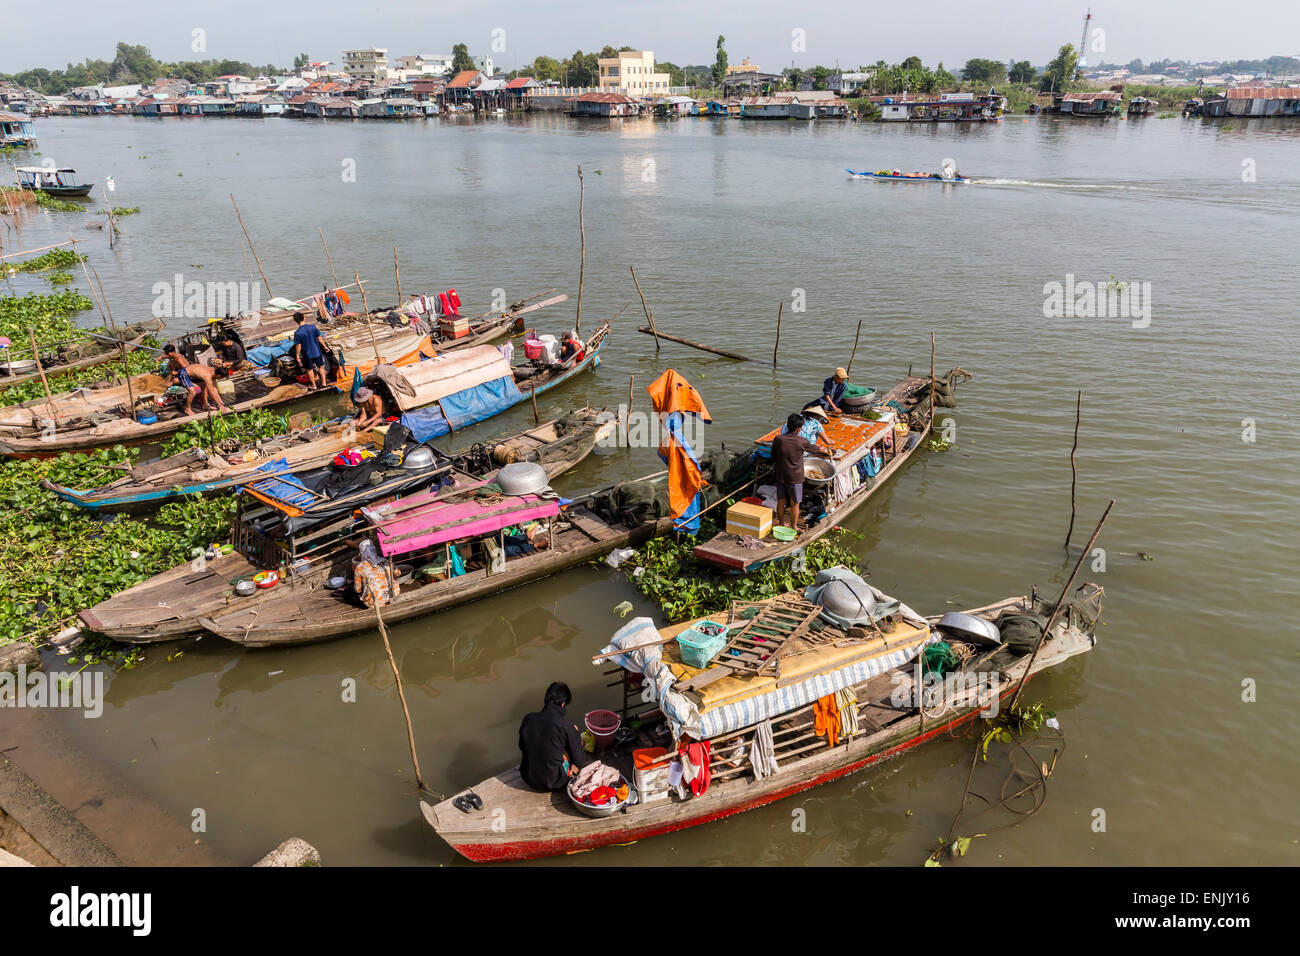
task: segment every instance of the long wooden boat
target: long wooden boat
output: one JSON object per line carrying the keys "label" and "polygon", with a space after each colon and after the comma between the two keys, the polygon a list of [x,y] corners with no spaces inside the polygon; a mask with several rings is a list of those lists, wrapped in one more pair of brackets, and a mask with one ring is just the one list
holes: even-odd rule
{"label": "long wooden boat", "polygon": [[[462,575],[435,580],[415,581],[402,585],[400,593],[381,609],[386,625],[478,600],[544,578],[604,556],[619,548],[634,547],[672,530],[673,518],[663,518],[629,528],[607,521],[581,503],[559,512],[545,549],[507,559],[503,568],[493,574],[488,565],[472,569]],[[201,626],[211,633],[247,647],[278,647],[313,643],[375,628],[375,610],[348,603],[342,596],[300,589],[282,589],[273,599],[253,607],[239,603],[200,620]],[[338,574],[346,573],[346,555],[341,555],[334,569]],[[465,538],[450,542],[462,550],[467,546]]]}
{"label": "long wooden boat", "polygon": [[[182,399],[165,406],[150,407],[156,420],[144,425],[129,413],[132,396],[139,406],[143,398],[162,396],[170,383],[155,372],[133,376],[130,387],[124,383],[98,388],[82,388],[0,409],[0,454],[18,458],[45,458],[68,452],[86,452],[118,445],[135,445],[163,440],[188,424],[206,420],[208,412],[199,410],[185,416]],[[433,351],[428,339],[409,329],[390,329],[371,338],[371,330],[362,325],[331,337],[331,345],[342,351],[345,361],[359,361],[378,350],[382,361],[399,366],[418,363]],[[222,396],[231,413],[291,405],[313,396],[333,393],[335,385],[316,388],[294,382],[280,381],[268,386],[264,370],[238,373],[227,379],[235,394]]]}
{"label": "long wooden boat", "polygon": [[[284,589],[317,589],[331,574],[334,552],[352,533],[365,528],[357,510],[416,493],[437,482],[448,481],[469,487],[492,479],[501,466],[492,451],[499,444],[515,455],[541,459],[550,477],[561,475],[589,455],[609,425],[606,415],[588,407],[571,414],[568,426],[554,420],[485,446],[477,445],[455,456],[437,453],[431,467],[413,473],[398,467],[386,470],[380,485],[364,484],[355,490],[300,505],[276,498],[261,480],[246,485],[235,521],[235,549],[205,562],[200,569],[187,562],[133,586],[80,613],[81,622],[91,630],[123,643],[144,644],[170,640],[201,632],[201,620],[222,612],[235,601],[242,608],[255,608],[278,597]],[[249,597],[233,597],[233,583],[264,570],[291,569],[290,580]],[[302,485],[312,485],[330,470],[318,469],[315,473],[300,472],[294,476]],[[560,456],[547,454],[552,449],[562,449]]]}
{"label": "long wooden boat", "polygon": [[973,182],[973,178],[960,176],[949,179],[937,173],[923,173],[899,174],[876,172],[858,172],[846,168],[846,172],[853,178],[862,179],[870,179],[899,182],[939,183],[954,184],[968,184]]}
{"label": "long wooden boat", "polygon": [[[47,378],[52,379],[67,373],[97,366],[119,359],[121,353],[116,341],[105,336],[90,341],[97,346],[93,354],[83,358],[58,364],[44,364],[44,370]],[[128,350],[143,343],[145,339],[163,329],[165,324],[160,320],[155,319],[139,323],[121,330],[124,335],[122,342]],[[40,370],[15,375],[5,374],[5,364],[0,364],[0,391],[19,385],[40,380]]]}
{"label": "long wooden boat", "polygon": [[[801,514],[800,526],[794,539],[784,542],[766,536],[758,549],[745,547],[741,537],[723,532],[694,548],[695,558],[726,570],[746,572],[791,555],[825,535],[860,507],[914,455],[930,432],[932,417],[928,377],[908,376],[878,399],[873,410],[833,417],[826,427],[827,438],[842,454],[835,462],[837,473],[854,467],[866,454],[879,450],[882,463],[876,476],[860,480],[843,500],[827,502],[824,516]],[[759,448],[756,470],[760,486],[765,474],[770,475],[770,447],[779,430],[775,430],[755,440]],[[813,486],[805,482],[805,496]],[[834,483],[825,487],[834,495]],[[873,420],[868,414],[881,416]]]}
{"label": "long wooden boat", "polygon": [[[973,653],[942,689],[940,701],[924,696],[917,655],[938,636],[939,616],[922,619],[905,606],[872,627],[844,628],[823,620],[801,592],[657,631],[645,618],[646,635],[621,645],[635,656],[621,660],[623,699],[622,726],[639,728],[634,742],[600,755],[629,781],[636,780],[631,748],[663,747],[668,751],[653,768],[664,768],[679,755],[663,722],[684,733],[683,739],[708,742],[711,780],[703,792],[663,790],[653,783],[637,800],[597,819],[579,812],[566,793],[536,792],[521,779],[517,766],[473,786],[483,809],[464,812],[453,803],[465,790],[437,804],[420,803],[427,822],[458,853],[473,861],[516,861],[628,843],[715,821],[797,794],[904,753],[929,740],[946,737],[994,705],[1006,706],[1020,681],[1092,649],[1102,588],[1085,584],[1033,659],[1024,646]],[[731,622],[734,633],[744,634],[743,612],[759,622],[784,614],[794,620],[811,620],[821,628],[787,632],[790,649],[778,659],[780,677],[752,668],[745,672],[721,663],[731,659],[725,650],[701,670],[681,664],[674,638],[700,621]],[[666,665],[675,696],[665,698],[695,714],[690,729],[666,717],[661,700],[642,690],[654,683],[643,671]],[[850,687],[857,702],[844,704],[834,744],[814,714],[820,695],[831,694]],[[1014,597],[967,612],[992,623],[1005,614],[1044,614],[1044,603],[1034,597]],[[759,778],[749,757],[760,727],[770,729],[776,769]],[[851,707],[856,719],[856,733],[845,726],[843,713]],[[647,637],[666,642],[661,653],[650,652]],[[662,657],[641,668],[635,657]]]}
{"label": "long wooden boat", "polygon": [[14,167],[19,179],[19,184],[21,188],[42,192],[52,197],[69,198],[83,198],[88,196],[93,187],[93,183],[83,184],[65,181],[63,174],[74,174],[76,170],[65,166],[60,168],[42,166],[36,167]]}

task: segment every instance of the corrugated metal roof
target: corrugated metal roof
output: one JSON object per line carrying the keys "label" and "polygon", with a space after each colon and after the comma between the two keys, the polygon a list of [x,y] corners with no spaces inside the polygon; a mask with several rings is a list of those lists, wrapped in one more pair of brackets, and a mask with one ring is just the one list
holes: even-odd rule
{"label": "corrugated metal roof", "polygon": [[1282,87],[1239,87],[1226,90],[1227,99],[1300,99],[1300,88]]}
{"label": "corrugated metal roof", "polygon": [[463,70],[457,74],[447,85],[448,88],[468,88],[471,81],[481,73],[477,70]]}
{"label": "corrugated metal roof", "polygon": [[1105,92],[1067,93],[1063,96],[1063,102],[1078,102],[1085,103],[1099,101],[1116,101],[1122,99],[1122,94],[1115,91],[1103,91]]}
{"label": "corrugated metal roof", "polygon": [[506,89],[513,89],[526,88],[529,84],[538,85],[537,81],[529,77],[518,77],[507,82]]}
{"label": "corrugated metal roof", "polygon": [[636,101],[624,95],[620,94],[604,92],[587,92],[575,98],[580,102],[600,102],[614,104],[634,104]]}

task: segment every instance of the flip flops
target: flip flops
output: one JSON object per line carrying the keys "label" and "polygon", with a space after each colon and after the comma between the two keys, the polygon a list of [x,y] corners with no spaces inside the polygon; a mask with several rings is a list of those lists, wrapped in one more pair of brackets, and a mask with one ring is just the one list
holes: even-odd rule
{"label": "flip flops", "polygon": [[483,802],[479,796],[472,791],[469,791],[457,797],[452,801],[454,806],[458,809],[468,814],[483,809]]}

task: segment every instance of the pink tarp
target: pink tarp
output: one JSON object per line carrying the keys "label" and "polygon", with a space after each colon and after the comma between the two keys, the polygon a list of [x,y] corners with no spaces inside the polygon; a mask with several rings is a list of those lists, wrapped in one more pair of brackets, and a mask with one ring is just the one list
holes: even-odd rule
{"label": "pink tarp", "polygon": [[[379,550],[386,556],[404,554],[441,544],[489,534],[511,526],[547,517],[553,517],[559,513],[559,502],[554,499],[542,499],[535,495],[509,496],[489,505],[476,500],[468,502],[435,502],[425,507],[411,508],[412,516],[378,529]],[[405,503],[416,504],[417,498],[407,498]]]}

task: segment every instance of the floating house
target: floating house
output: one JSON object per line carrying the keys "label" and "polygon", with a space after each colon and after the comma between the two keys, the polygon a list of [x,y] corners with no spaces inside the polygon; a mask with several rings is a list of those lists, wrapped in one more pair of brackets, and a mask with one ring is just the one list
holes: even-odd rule
{"label": "floating house", "polygon": [[806,104],[792,100],[773,97],[742,97],[739,101],[739,115],[741,119],[812,120],[816,115],[816,108],[812,103]]}
{"label": "floating house", "polygon": [[1008,106],[1006,98],[994,92],[979,94],[968,92],[950,92],[918,100],[908,99],[905,93],[901,97],[887,96],[880,99],[881,122],[987,122],[1000,120]]}
{"label": "floating house", "polygon": [[[1300,88],[1284,87],[1247,86],[1228,89],[1226,93],[1223,115],[1242,117],[1300,116]],[[1211,115],[1207,108],[1206,115]]]}
{"label": "floating house", "polygon": [[578,116],[590,116],[610,118],[619,118],[637,116],[640,111],[640,104],[635,100],[623,94],[606,92],[588,92],[573,99],[571,114]]}
{"label": "floating house", "polygon": [[656,100],[654,104],[654,115],[658,117],[675,117],[691,115],[696,103],[690,96],[673,95]]}
{"label": "floating house", "polygon": [[34,124],[29,118],[12,113],[0,112],[0,146],[33,147],[37,144],[34,132]]}
{"label": "floating house", "polygon": [[1108,91],[1070,92],[1058,96],[1053,112],[1087,118],[1106,118],[1119,115],[1122,101],[1122,92],[1115,90]]}
{"label": "floating house", "polygon": [[407,97],[391,97],[389,98],[379,98],[361,101],[358,105],[358,110],[360,118],[376,118],[401,119],[424,116],[423,104],[413,98]]}

